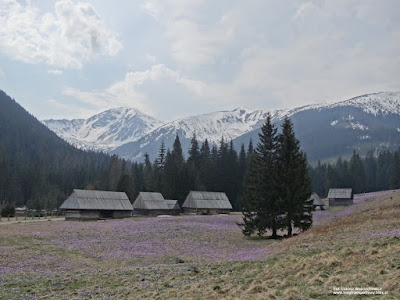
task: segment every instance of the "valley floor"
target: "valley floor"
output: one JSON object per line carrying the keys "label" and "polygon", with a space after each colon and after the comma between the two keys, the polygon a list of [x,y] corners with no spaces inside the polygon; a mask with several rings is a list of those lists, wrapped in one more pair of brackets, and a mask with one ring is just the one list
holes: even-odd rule
{"label": "valley floor", "polygon": [[[241,221],[241,215],[223,216],[186,216],[167,218],[134,218],[122,220],[91,222],[41,222],[0,225],[0,299],[64,299],[101,298],[136,299],[140,298],[161,299],[339,299],[334,293],[357,292],[352,288],[363,288],[357,291],[375,293],[372,299],[399,299],[400,292],[400,194],[397,190],[356,196],[354,206],[315,211],[313,228],[294,237],[277,241],[257,237],[251,238],[244,237],[236,223]],[[355,295],[345,295],[346,299],[360,299]]]}

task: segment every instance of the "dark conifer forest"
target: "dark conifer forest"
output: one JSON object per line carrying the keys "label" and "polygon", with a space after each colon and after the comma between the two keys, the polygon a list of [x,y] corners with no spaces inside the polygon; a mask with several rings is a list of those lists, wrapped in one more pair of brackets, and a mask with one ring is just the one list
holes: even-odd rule
{"label": "dark conifer forest", "polygon": [[95,188],[104,189],[108,188],[108,170],[111,159],[108,155],[98,153],[81,151],[68,144],[57,136],[3,92],[0,92],[0,203],[10,203],[16,206],[26,205],[36,209],[55,209],[74,188]]}
{"label": "dark conifer forest", "polygon": [[[192,138],[187,160],[182,152],[179,136],[177,135],[172,149],[168,149],[162,144],[155,159],[146,155],[144,163],[129,162],[106,154],[79,150],[70,145],[57,136],[3,92],[0,91],[0,204],[10,203],[15,206],[26,206],[37,209],[55,209],[69,196],[74,188],[125,191],[132,202],[140,191],[160,191],[166,199],[175,199],[182,203],[190,190],[224,191],[237,211],[241,208],[242,184],[254,153],[255,146],[251,142],[247,145],[241,145],[240,149],[235,149],[232,142],[226,140],[222,137],[217,146],[206,141],[202,143],[198,142],[195,135]],[[400,188],[400,160],[399,151],[385,151],[378,153],[369,152],[366,157],[362,157],[355,151],[349,162],[340,158],[333,164],[320,163],[308,169],[313,191],[317,192],[321,197],[325,197],[330,187],[352,187],[355,193]]]}

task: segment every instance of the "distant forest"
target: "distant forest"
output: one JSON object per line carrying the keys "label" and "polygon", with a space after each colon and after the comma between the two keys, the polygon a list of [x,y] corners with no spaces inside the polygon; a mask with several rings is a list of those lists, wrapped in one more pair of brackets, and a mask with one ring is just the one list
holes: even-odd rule
{"label": "distant forest", "polygon": [[[218,145],[212,145],[205,141],[201,145],[193,135],[187,159],[184,158],[178,135],[172,149],[168,149],[162,144],[156,159],[152,162],[147,154],[144,163],[134,163],[101,153],[81,151],[73,147],[58,137],[4,93],[0,91],[0,204],[10,203],[16,206],[26,205],[31,208],[40,209],[55,209],[69,196],[74,188],[125,191],[132,202],[140,191],[157,191],[162,193],[166,199],[178,199],[181,204],[190,190],[225,191],[235,209],[239,209],[242,190],[242,184],[254,150],[252,142],[246,146],[242,145],[238,153],[231,142],[221,139]],[[325,198],[330,187],[352,187],[355,193],[400,188],[400,162],[399,151],[386,151],[374,156],[371,151],[364,159],[355,152],[349,162],[339,158],[335,164],[318,164],[314,167],[309,167],[309,173],[312,183],[313,190]]]}

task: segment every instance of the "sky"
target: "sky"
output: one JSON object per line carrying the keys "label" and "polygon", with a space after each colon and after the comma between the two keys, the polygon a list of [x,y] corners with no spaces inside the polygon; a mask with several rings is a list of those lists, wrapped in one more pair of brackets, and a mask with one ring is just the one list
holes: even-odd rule
{"label": "sky", "polygon": [[38,119],[87,118],[106,109],[124,106],[136,108],[156,118],[166,122],[183,117],[244,106],[252,109],[285,108],[336,100],[343,100],[371,92],[400,91],[400,0],[317,0],[313,1],[287,0],[217,0],[114,0],[59,0],[0,0],[0,88],[13,98]]}

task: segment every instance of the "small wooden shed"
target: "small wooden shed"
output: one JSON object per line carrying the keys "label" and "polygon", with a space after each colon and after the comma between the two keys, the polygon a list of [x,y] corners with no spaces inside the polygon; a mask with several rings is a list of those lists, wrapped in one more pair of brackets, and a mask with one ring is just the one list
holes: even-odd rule
{"label": "small wooden shed", "polygon": [[317,193],[313,192],[310,197],[307,201],[307,203],[310,203],[310,205],[312,204],[314,210],[319,207],[321,209],[319,210],[324,210],[324,204],[323,202]]}
{"label": "small wooden shed", "polygon": [[183,204],[182,207],[185,213],[206,214],[210,214],[229,213],[233,209],[231,204],[226,194],[222,192],[216,192],[194,191],[190,191]]}
{"label": "small wooden shed", "polygon": [[351,188],[331,188],[328,194],[329,206],[348,206],[353,204],[353,193]]}
{"label": "small wooden shed", "polygon": [[64,202],[61,206],[60,209],[65,212],[65,216],[66,220],[93,220],[105,218],[119,218],[130,217],[132,212],[133,208],[125,192],[96,191],[98,190],[84,190],[74,189],[72,194]]}
{"label": "small wooden shed", "polygon": [[163,194],[156,192],[140,192],[133,204],[134,212],[135,215],[141,215],[154,216],[167,214],[171,215],[176,213],[174,209],[175,205],[171,206],[168,205],[168,201],[164,199]]}
{"label": "small wooden shed", "polygon": [[181,211],[181,207],[179,205],[178,200],[175,200],[168,199],[164,200],[166,201],[168,206],[171,211],[171,214],[175,215],[179,215]]}

